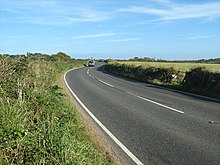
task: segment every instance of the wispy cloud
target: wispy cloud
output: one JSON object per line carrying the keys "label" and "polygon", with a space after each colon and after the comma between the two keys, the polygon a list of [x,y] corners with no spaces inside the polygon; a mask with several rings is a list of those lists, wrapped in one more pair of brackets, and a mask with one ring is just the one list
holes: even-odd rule
{"label": "wispy cloud", "polygon": [[159,4],[171,4],[172,3],[171,0],[152,0],[155,2]]}
{"label": "wispy cloud", "polygon": [[142,40],[142,38],[124,38],[126,39],[122,39],[108,40],[102,42],[122,42],[135,41]]}
{"label": "wispy cloud", "polygon": [[192,35],[190,36],[182,37],[183,39],[190,40],[204,39],[213,38],[220,38],[220,35]]}
{"label": "wispy cloud", "polygon": [[94,38],[107,37],[116,35],[116,33],[100,33],[96,34],[93,34],[83,35],[71,37],[74,39],[85,39]]}
{"label": "wispy cloud", "polygon": [[[67,1],[61,5],[58,1],[26,1],[28,2],[21,1],[20,3],[14,4],[15,3],[10,4],[10,0],[8,3],[8,7],[2,8],[0,6],[0,18],[1,22],[8,23],[8,22],[23,23],[42,25],[66,25],[78,23],[95,22],[99,22],[108,19],[108,15],[103,11],[96,10],[95,8],[90,8],[89,6],[81,7],[77,6],[77,4],[70,3]],[[8,18],[4,17],[4,13],[8,15]],[[11,9],[10,6],[14,6]]]}
{"label": "wispy cloud", "polygon": [[16,10],[8,8],[0,8],[0,12],[4,12],[8,13],[17,14],[18,12]]}
{"label": "wispy cloud", "polygon": [[[127,12],[140,14],[144,14],[153,15],[157,17],[159,17],[154,20],[157,21],[169,21],[185,19],[202,18],[215,19],[220,18],[220,2],[209,2],[211,3],[197,4],[176,4],[172,3],[172,5],[168,5],[164,8],[150,8],[141,6],[132,6],[127,8],[121,9],[119,10],[122,12]],[[164,0],[157,0],[162,2]]]}

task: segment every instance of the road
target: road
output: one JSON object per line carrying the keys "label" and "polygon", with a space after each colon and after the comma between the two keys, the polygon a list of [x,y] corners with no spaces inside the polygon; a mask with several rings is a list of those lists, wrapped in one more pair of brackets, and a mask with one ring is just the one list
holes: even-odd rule
{"label": "road", "polygon": [[174,164],[211,165],[220,164],[220,101],[213,100],[163,88],[156,86],[126,79],[109,74],[105,72],[103,64],[98,63],[96,67],[87,67],[70,71],[66,75],[66,82],[74,93],[94,116],[135,156],[135,159],[128,155],[126,159],[130,160],[130,164]]}

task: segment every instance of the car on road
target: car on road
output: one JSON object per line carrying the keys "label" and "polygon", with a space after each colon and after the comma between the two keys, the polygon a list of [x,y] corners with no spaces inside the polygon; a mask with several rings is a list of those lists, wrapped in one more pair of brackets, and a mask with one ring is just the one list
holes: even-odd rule
{"label": "car on road", "polygon": [[95,65],[95,60],[91,60],[88,62],[88,66],[94,67]]}

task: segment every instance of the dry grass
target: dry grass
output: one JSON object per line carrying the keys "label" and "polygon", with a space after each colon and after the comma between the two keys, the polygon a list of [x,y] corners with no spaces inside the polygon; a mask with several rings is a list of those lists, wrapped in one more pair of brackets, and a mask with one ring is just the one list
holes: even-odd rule
{"label": "dry grass", "polygon": [[168,68],[172,67],[176,70],[183,72],[186,72],[191,70],[192,68],[203,67],[207,68],[209,71],[214,72],[220,72],[220,64],[214,64],[198,63],[185,63],[169,62],[142,62],[134,61],[136,62],[130,61],[123,61],[118,63],[129,65],[140,66],[147,67],[145,68],[150,67],[164,68]]}

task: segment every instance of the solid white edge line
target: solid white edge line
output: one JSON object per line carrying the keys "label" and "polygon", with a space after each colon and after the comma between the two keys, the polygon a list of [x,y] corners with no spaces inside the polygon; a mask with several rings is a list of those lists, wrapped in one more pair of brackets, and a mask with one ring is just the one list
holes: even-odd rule
{"label": "solid white edge line", "polygon": [[74,97],[78,102],[86,111],[95,122],[107,133],[110,138],[111,136],[111,138],[125,153],[138,165],[144,165],[140,160],[125,147],[111,132],[96,118],[92,113],[82,102],[76,95],[69,86],[66,80],[66,74],[70,71],[72,70],[70,70],[68,71],[64,74],[64,81],[68,89]]}

